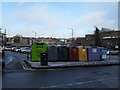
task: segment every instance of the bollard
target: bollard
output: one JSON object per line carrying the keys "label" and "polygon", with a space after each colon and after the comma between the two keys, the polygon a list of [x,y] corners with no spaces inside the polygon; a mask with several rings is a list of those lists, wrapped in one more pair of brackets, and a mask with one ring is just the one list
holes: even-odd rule
{"label": "bollard", "polygon": [[27,53],[27,61],[29,61],[29,53]]}
{"label": "bollard", "polygon": [[4,50],[2,50],[2,60],[4,58],[5,54]]}
{"label": "bollard", "polygon": [[40,53],[41,58],[41,62],[40,60],[42,66],[48,66],[48,54],[46,53]]}

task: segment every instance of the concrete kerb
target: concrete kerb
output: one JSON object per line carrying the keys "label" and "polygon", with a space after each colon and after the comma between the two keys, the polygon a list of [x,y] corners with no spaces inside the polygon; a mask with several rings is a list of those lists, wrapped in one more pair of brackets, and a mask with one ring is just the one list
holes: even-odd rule
{"label": "concrete kerb", "polygon": [[118,65],[120,65],[120,63],[119,62],[109,63],[95,64],[84,65],[80,65],[76,64],[77,65],[73,64],[75,65],[70,65],[56,66],[45,66],[41,67],[43,66],[39,67],[33,67],[28,61],[24,60],[25,64],[30,67],[32,68],[30,69],[47,69],[60,68],[64,68],[77,67],[92,67],[105,66]]}

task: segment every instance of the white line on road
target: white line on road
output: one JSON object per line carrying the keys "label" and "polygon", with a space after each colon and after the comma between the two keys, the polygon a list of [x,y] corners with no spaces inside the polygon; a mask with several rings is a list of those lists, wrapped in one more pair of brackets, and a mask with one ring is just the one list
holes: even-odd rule
{"label": "white line on road", "polygon": [[118,79],[118,77],[115,77],[107,79],[102,79],[91,81],[79,82],[75,83],[71,83],[63,85],[57,85],[44,87],[39,87],[42,88],[52,88],[64,86],[70,86],[80,84],[91,83],[91,82],[104,81],[114,79]]}
{"label": "white line on road", "polygon": [[52,88],[56,87],[58,86],[48,86]]}
{"label": "white line on road", "polygon": [[23,67],[23,69],[28,70],[36,70],[34,69],[28,68],[26,64],[23,63],[25,62],[21,62],[21,63]]}

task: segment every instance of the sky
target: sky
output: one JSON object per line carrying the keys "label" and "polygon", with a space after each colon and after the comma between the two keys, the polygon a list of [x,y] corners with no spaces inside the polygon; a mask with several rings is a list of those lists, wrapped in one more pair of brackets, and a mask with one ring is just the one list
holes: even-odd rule
{"label": "sky", "polygon": [[73,28],[73,36],[76,37],[84,37],[86,33],[87,34],[91,34],[93,33],[95,29],[94,26],[96,26],[100,29],[103,27],[117,30],[118,28],[117,19],[118,21],[118,3],[116,2],[2,2],[1,4],[0,2],[0,6],[2,6],[2,9],[0,9],[1,12],[0,16],[2,16],[1,20],[2,26],[0,27],[6,28],[7,32],[7,36],[13,36],[17,34],[21,34],[22,36],[29,37],[34,37],[36,31],[37,37],[47,37],[66,38],[71,38],[72,32],[71,28],[72,30]]}

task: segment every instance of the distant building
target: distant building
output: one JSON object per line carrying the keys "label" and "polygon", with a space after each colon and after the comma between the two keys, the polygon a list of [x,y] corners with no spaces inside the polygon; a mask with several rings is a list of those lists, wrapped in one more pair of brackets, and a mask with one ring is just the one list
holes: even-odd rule
{"label": "distant building", "polygon": [[114,31],[108,28],[101,28],[101,32],[105,32]]}
{"label": "distant building", "polygon": [[[120,45],[120,31],[109,30],[105,29],[104,30],[102,29],[104,31],[100,32],[101,44],[102,46],[108,48],[115,49],[116,45]],[[73,42],[76,43],[80,43],[87,46],[91,46],[95,45],[95,35],[93,34],[89,34],[85,35],[85,37],[78,38]]]}
{"label": "distant building", "polygon": [[48,38],[42,37],[38,38],[30,37],[21,37],[19,38],[19,42],[15,42],[15,38],[17,37],[14,36],[12,37],[7,37],[7,45],[16,46],[16,45],[19,46],[26,45],[30,45],[36,42],[40,42],[43,43],[41,42],[48,44],[64,44],[68,42],[68,39],[61,38],[57,38],[47,37]]}

